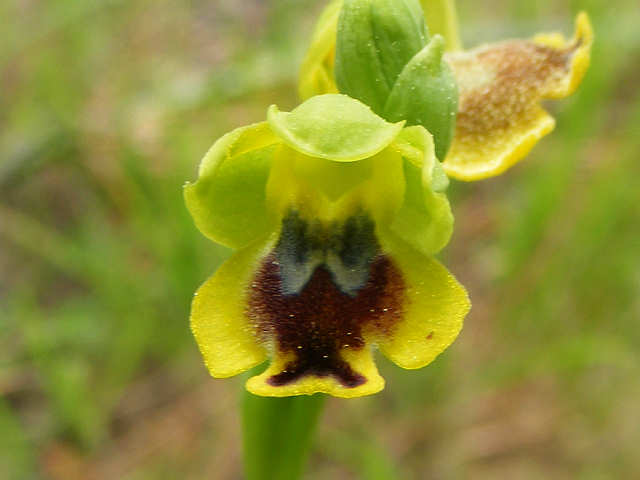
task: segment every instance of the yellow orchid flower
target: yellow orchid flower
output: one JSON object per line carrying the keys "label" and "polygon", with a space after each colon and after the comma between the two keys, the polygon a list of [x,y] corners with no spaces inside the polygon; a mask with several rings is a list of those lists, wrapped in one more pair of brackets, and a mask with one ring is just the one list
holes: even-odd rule
{"label": "yellow orchid flower", "polygon": [[235,130],[216,142],[201,162],[197,181],[184,187],[185,201],[199,229],[211,239],[238,250],[197,292],[192,303],[191,327],[209,370],[214,377],[230,377],[271,359],[266,371],[248,380],[246,389],[257,395],[280,397],[321,392],[340,397],[355,397],[378,392],[385,386],[372,358],[374,346],[402,368],[419,368],[429,363],[456,338],[470,305],[465,290],[433,256],[446,245],[451,234],[453,218],[444,192],[449,182],[435,155],[432,136],[421,126],[403,128],[404,122],[390,123],[377,116],[365,104],[344,95],[330,94],[312,97],[291,112],[280,112],[274,105],[268,110],[267,121]]}
{"label": "yellow orchid flower", "polygon": [[[446,155],[440,154],[446,174],[460,180],[477,180],[494,176],[502,173],[524,157],[539,140],[553,129],[555,121],[540,105],[541,100],[563,98],[574,92],[580,83],[589,65],[593,33],[587,13],[580,13],[577,17],[574,37],[569,41],[557,33],[538,35],[529,40],[511,40],[480,46],[467,51],[456,51],[457,38],[445,38],[452,51],[444,53],[444,59],[453,71],[458,89],[457,120],[453,139]],[[319,94],[338,91],[335,79],[336,39],[344,0],[333,0],[326,9],[318,23],[300,73],[299,94],[303,99]],[[448,18],[443,19],[442,33],[455,36],[455,22],[450,22],[453,11],[447,11]],[[439,2],[422,0],[427,21],[430,17],[429,6]],[[397,121],[398,116],[379,114]],[[447,8],[452,9],[450,2],[445,2]],[[404,80],[401,74],[397,81]],[[428,125],[433,134],[437,133]],[[412,2],[404,1],[405,6]]]}

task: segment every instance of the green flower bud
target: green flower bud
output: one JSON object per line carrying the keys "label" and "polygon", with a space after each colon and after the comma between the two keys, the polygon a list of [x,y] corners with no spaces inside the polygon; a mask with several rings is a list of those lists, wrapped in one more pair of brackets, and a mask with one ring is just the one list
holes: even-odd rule
{"label": "green flower bud", "polygon": [[434,136],[436,155],[439,159],[444,159],[454,135],[456,115],[458,106],[458,94],[455,78],[449,65],[443,60],[443,56],[445,44],[443,38],[436,34],[428,44],[409,61],[397,79],[391,92],[388,97],[382,116],[390,121],[406,120],[407,126],[422,125]]}
{"label": "green flower bud", "polygon": [[369,105],[374,112],[388,120],[407,120],[407,126],[422,125],[433,134],[438,158],[443,159],[450,145],[455,127],[455,116],[457,109],[457,88],[452,72],[442,57],[444,46],[442,38],[437,36],[430,41],[422,9],[418,0],[345,0],[338,22],[336,46],[335,73],[337,85],[340,91]]}

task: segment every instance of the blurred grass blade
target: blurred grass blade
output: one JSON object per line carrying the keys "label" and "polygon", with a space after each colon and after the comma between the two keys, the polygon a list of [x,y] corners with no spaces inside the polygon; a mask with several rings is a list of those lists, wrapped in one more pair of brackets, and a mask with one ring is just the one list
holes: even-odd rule
{"label": "blurred grass blade", "polygon": [[14,151],[7,154],[4,160],[0,164],[0,192],[7,192],[11,188],[15,189],[30,179],[49,163],[65,160],[78,155],[76,140],[73,132],[67,131],[61,129],[41,134],[28,143],[20,144]]}
{"label": "blurred grass blade", "polygon": [[363,480],[396,480],[407,478],[391,457],[389,452],[379,442],[377,436],[370,431],[368,423],[360,424],[360,431],[356,433],[341,432],[331,438],[331,441],[324,441],[321,448],[326,455],[348,465],[350,469],[357,473],[357,478]]}

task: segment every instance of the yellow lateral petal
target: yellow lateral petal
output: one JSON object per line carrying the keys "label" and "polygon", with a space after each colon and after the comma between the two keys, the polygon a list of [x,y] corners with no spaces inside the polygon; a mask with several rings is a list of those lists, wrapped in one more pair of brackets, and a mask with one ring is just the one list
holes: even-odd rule
{"label": "yellow lateral petal", "polygon": [[428,364],[454,341],[462,327],[463,320],[471,307],[466,291],[448,271],[435,259],[421,254],[393,235],[387,233],[379,236],[383,249],[392,259],[402,272],[406,287],[405,293],[406,297],[403,318],[390,334],[378,340],[378,346],[382,353],[399,366],[409,369],[420,368]]}
{"label": "yellow lateral petal", "polygon": [[394,215],[390,228],[396,234],[424,254],[429,255],[436,253],[448,243],[453,230],[453,217],[447,197],[442,191],[448,186],[448,180],[436,158],[431,134],[421,126],[412,126],[404,129],[391,146],[405,158],[404,170],[405,190],[404,200],[400,208]]}
{"label": "yellow lateral petal", "polygon": [[576,32],[572,41],[566,41],[560,34],[537,35],[533,40],[513,40],[479,47],[467,52],[447,54],[446,58],[453,67],[459,88],[459,109],[454,140],[443,166],[447,174],[461,180],[477,180],[497,175],[505,171],[528,153],[537,141],[553,129],[554,121],[539,105],[542,99],[562,98],[572,93],[580,83],[589,65],[590,51],[593,40],[593,32],[587,15],[581,12],[576,19]]}
{"label": "yellow lateral petal", "polygon": [[253,330],[246,315],[247,288],[260,261],[274,245],[272,240],[268,242],[260,241],[237,252],[218,269],[216,273],[203,284],[195,294],[191,309],[191,328],[211,375],[217,378],[223,378],[233,376],[261,363],[266,359],[266,351],[256,340]]}
{"label": "yellow lateral petal", "polygon": [[297,381],[286,385],[276,386],[268,384],[268,379],[272,376],[282,372],[291,357],[280,354],[277,354],[265,372],[248,380],[246,386],[247,390],[253,394],[263,396],[282,397],[296,395],[310,395],[316,393],[323,393],[342,398],[351,398],[374,394],[382,390],[385,384],[384,379],[380,376],[373,360],[372,353],[368,346],[360,350],[343,349],[341,353],[342,358],[359,374],[365,377],[367,381],[358,387],[345,387],[331,376],[321,377],[308,375],[301,378]]}

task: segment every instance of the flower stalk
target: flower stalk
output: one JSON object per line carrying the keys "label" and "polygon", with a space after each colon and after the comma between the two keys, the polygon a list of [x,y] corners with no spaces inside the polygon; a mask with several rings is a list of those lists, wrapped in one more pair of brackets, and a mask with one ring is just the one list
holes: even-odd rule
{"label": "flower stalk", "polygon": [[243,395],[242,406],[245,477],[249,480],[295,480],[301,477],[306,462],[313,435],[325,404],[326,396],[321,394],[280,398],[269,398],[259,397],[245,391]]}

